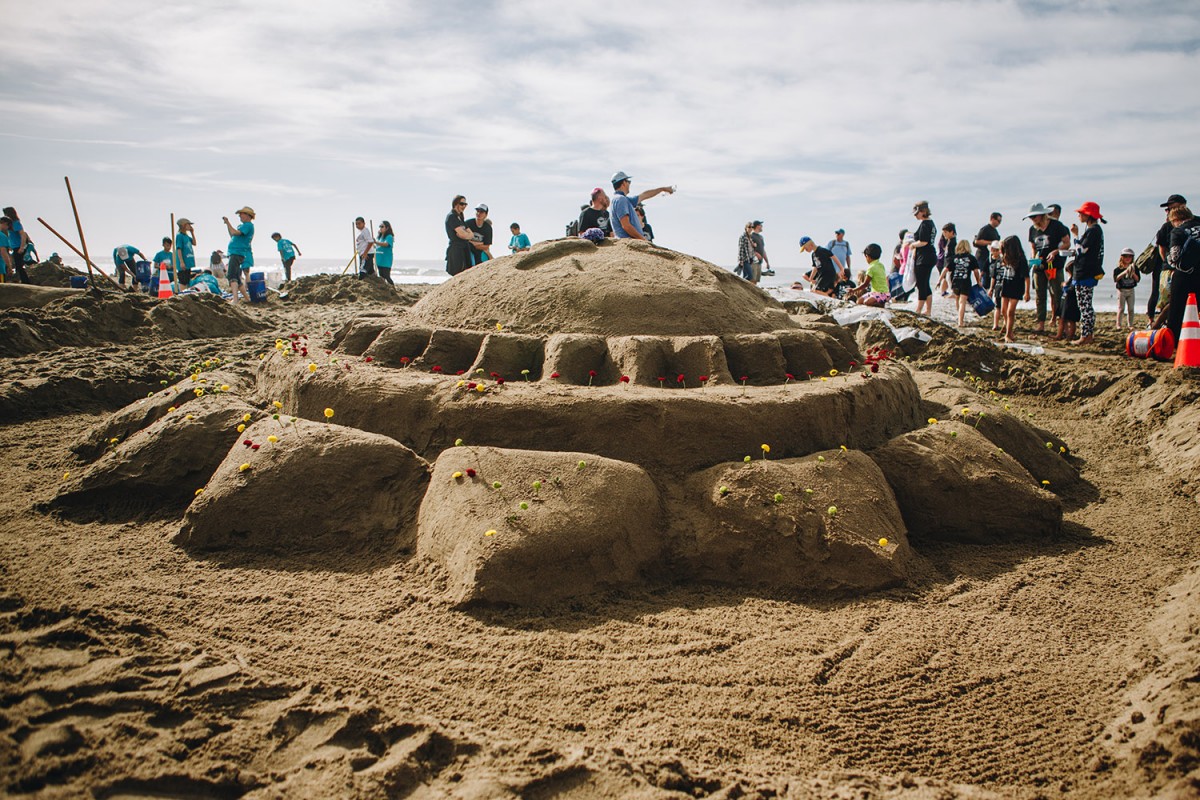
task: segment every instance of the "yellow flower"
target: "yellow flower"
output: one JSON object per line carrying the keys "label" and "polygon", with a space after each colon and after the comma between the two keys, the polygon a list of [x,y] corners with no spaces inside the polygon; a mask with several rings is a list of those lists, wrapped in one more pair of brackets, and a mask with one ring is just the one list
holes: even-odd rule
{"label": "yellow flower", "polygon": [[252,417],[250,413],[245,413],[242,418],[244,422],[248,422],[251,421]]}
{"label": "yellow flower", "polygon": [[452,478],[456,480],[460,479],[463,477],[463,473],[461,471],[457,471],[452,474]]}
{"label": "yellow flower", "polygon": [[239,472],[244,472],[250,469],[250,464],[248,463],[244,463],[239,466]]}
{"label": "yellow flower", "polygon": [[1040,483],[1044,486],[1048,486],[1050,485],[1050,481],[1046,480],[1044,480]]}
{"label": "yellow flower", "polygon": [[828,374],[832,377],[837,376],[840,372],[836,369],[831,369]]}
{"label": "yellow flower", "polygon": [[110,444],[114,444],[119,442],[119,438],[117,437],[112,437],[109,441]]}
{"label": "yellow flower", "polygon": [[70,472],[68,471],[64,473],[62,478],[63,480],[67,480],[70,476]]}
{"label": "yellow flower", "polygon": [[823,376],[819,379],[822,381],[827,381],[828,379],[827,377]]}
{"label": "yellow flower", "polygon": [[831,516],[837,515],[838,511],[837,507],[831,505],[828,509],[828,514]]}
{"label": "yellow flower", "polygon": [[311,363],[308,365],[308,369],[310,373],[314,373],[316,372],[318,368],[316,364],[315,363]]}
{"label": "yellow flower", "polygon": [[197,496],[201,495],[205,490],[203,487],[196,489],[194,495]]}
{"label": "yellow flower", "polygon": [[937,424],[938,421],[937,418],[930,417],[932,418],[928,418],[927,422],[930,426],[931,425]]}
{"label": "yellow flower", "polygon": [[888,543],[888,538],[880,538],[878,542],[879,546],[883,548],[887,547]]}
{"label": "yellow flower", "polygon": [[334,417],[335,411],[331,408],[325,408],[323,413],[324,413],[325,418],[330,419]]}
{"label": "yellow flower", "polygon": [[848,448],[844,445],[840,445],[840,450],[844,452],[848,452]]}
{"label": "yellow flower", "polygon": [[241,433],[245,431],[247,425],[243,424],[239,424],[237,427],[237,432]]}
{"label": "yellow flower", "polygon": [[501,331],[503,330],[503,326],[502,324],[498,322],[495,327],[497,331]]}
{"label": "yellow flower", "polygon": [[760,445],[761,450],[765,453],[769,453],[771,449],[769,445],[764,443],[764,444]]}
{"label": "yellow flower", "polygon": [[169,413],[173,412],[176,410],[176,406],[172,406],[167,409],[168,414]]}
{"label": "yellow flower", "polygon": [[282,409],[283,405],[280,401],[276,400],[277,401],[273,401],[272,405],[277,409]]}
{"label": "yellow flower", "polygon": [[195,417],[191,414],[187,414],[185,417],[186,420],[191,420]]}
{"label": "yellow flower", "polygon": [[497,533],[497,531],[493,529],[486,531],[484,535],[487,536],[495,536]]}
{"label": "yellow flower", "polygon": [[959,412],[963,415],[968,415],[966,414],[970,413],[970,409],[966,407],[965,407]]}
{"label": "yellow flower", "polygon": [[476,387],[476,391],[480,393],[486,392],[487,388],[485,384],[479,383]]}
{"label": "yellow flower", "polygon": [[459,389],[460,388],[464,386],[466,382],[463,380],[459,380],[456,385]]}
{"label": "yellow flower", "polygon": [[278,441],[278,437],[274,435],[269,435],[266,440],[270,443],[275,443]]}

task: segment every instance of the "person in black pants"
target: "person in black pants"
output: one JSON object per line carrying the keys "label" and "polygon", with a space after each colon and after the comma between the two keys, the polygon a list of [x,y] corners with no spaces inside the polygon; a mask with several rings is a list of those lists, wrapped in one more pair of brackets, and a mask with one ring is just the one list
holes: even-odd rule
{"label": "person in black pants", "polygon": [[1168,221],[1172,226],[1167,257],[1167,267],[1173,270],[1166,327],[1170,329],[1176,341],[1178,341],[1189,294],[1197,294],[1200,301],[1200,222],[1185,205],[1178,205],[1169,212]]}
{"label": "person in black pants", "polygon": [[[1154,325],[1157,314],[1157,307],[1159,298],[1162,263],[1166,262],[1170,244],[1170,240],[1174,227],[1168,218],[1157,232],[1155,239],[1162,261],[1151,273],[1152,279],[1147,310],[1150,326]],[[1175,208],[1186,206],[1186,198],[1178,194],[1173,194],[1160,206],[1168,216]]]}
{"label": "person in black pants", "polygon": [[918,201],[913,208],[913,213],[919,224],[914,234],[914,240],[911,246],[915,248],[914,263],[918,301],[915,309],[916,313],[932,314],[932,292],[930,281],[937,257],[934,241],[936,233],[935,225],[931,219],[931,212],[927,201]]}

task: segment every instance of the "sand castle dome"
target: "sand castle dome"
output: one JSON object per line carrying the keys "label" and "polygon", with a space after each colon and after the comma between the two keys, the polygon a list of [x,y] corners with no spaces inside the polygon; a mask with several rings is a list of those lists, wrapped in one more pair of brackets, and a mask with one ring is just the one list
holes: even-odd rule
{"label": "sand castle dome", "polygon": [[432,291],[411,309],[411,316],[437,328],[493,329],[497,323],[508,329],[532,334],[579,333],[607,336],[652,335],[663,336],[753,334],[795,327],[781,304],[733,274],[693,256],[633,240],[606,240],[598,245],[582,239],[565,239],[543,244],[526,253],[496,260],[461,274]]}

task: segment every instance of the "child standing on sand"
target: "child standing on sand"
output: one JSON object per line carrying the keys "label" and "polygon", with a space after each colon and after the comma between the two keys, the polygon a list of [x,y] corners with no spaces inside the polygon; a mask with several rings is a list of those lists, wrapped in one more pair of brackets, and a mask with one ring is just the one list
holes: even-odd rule
{"label": "child standing on sand", "polygon": [[994,303],[993,330],[998,331],[1000,327],[1002,303],[1001,291],[1002,287],[1002,276],[1004,268],[1000,256],[1000,241],[993,241],[989,247],[989,262],[988,267],[991,291],[990,296]]}
{"label": "child standing on sand", "polygon": [[1134,317],[1135,289],[1140,279],[1140,274],[1134,264],[1134,251],[1130,248],[1126,248],[1121,252],[1119,262],[1114,272],[1114,278],[1118,292],[1118,309],[1115,328],[1121,329],[1123,316],[1126,320],[1131,331],[1134,327]]}
{"label": "child standing on sand", "polygon": [[1030,269],[1021,242],[1016,236],[1010,236],[1005,238],[1001,244],[1002,278],[1001,294],[1002,304],[1002,315],[1005,321],[1004,342],[1014,342],[1015,314],[1017,303],[1023,298],[1027,303],[1030,299]]}
{"label": "child standing on sand", "polygon": [[949,285],[957,300],[958,316],[958,328],[964,327],[965,313],[972,287],[980,281],[980,271],[979,266],[971,250],[971,242],[965,239],[957,242],[954,252],[946,255],[946,263],[939,276],[939,285],[944,293],[949,277]]}

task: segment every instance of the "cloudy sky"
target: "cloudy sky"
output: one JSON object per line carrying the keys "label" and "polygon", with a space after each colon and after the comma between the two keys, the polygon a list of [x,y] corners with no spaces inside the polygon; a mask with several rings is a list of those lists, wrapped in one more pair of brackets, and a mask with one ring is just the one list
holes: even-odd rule
{"label": "cloudy sky", "polygon": [[1036,2],[679,2],[575,4],[537,0],[452,5],[408,0],[147,2],[143,0],[2,0],[8,43],[0,70],[0,139],[4,205],[15,205],[44,252],[63,249],[34,219],[40,215],[63,233],[74,230],[62,177],[70,175],[91,249],[104,255],[126,241],[153,253],[174,212],[195,220],[202,252],[228,244],[220,218],[246,203],[258,210],[259,263],[272,253],[268,233],[278,229],[311,256],[350,257],[350,224],[356,215],[394,223],[399,259],[441,259],[446,245],[441,223],[455,192],[489,205],[500,234],[516,219],[535,241],[560,235],[589,193],[620,168],[634,176],[634,191],[675,183],[679,193],[653,199],[646,207],[660,243],[725,265],[734,262],[738,234],[747,218],[765,219],[768,251],[780,267],[800,264],[796,240],[806,233],[824,242],[841,225],[857,250],[873,239],[889,249],[916,199],[929,199],[936,219],[974,233],[994,208],[1007,214],[1002,234],[1024,232],[1019,218],[1034,200],[1072,207],[1096,199],[1107,217],[1109,250],[1146,244],[1163,218],[1158,206],[1172,191],[1199,198],[1200,22],[1196,0]]}

